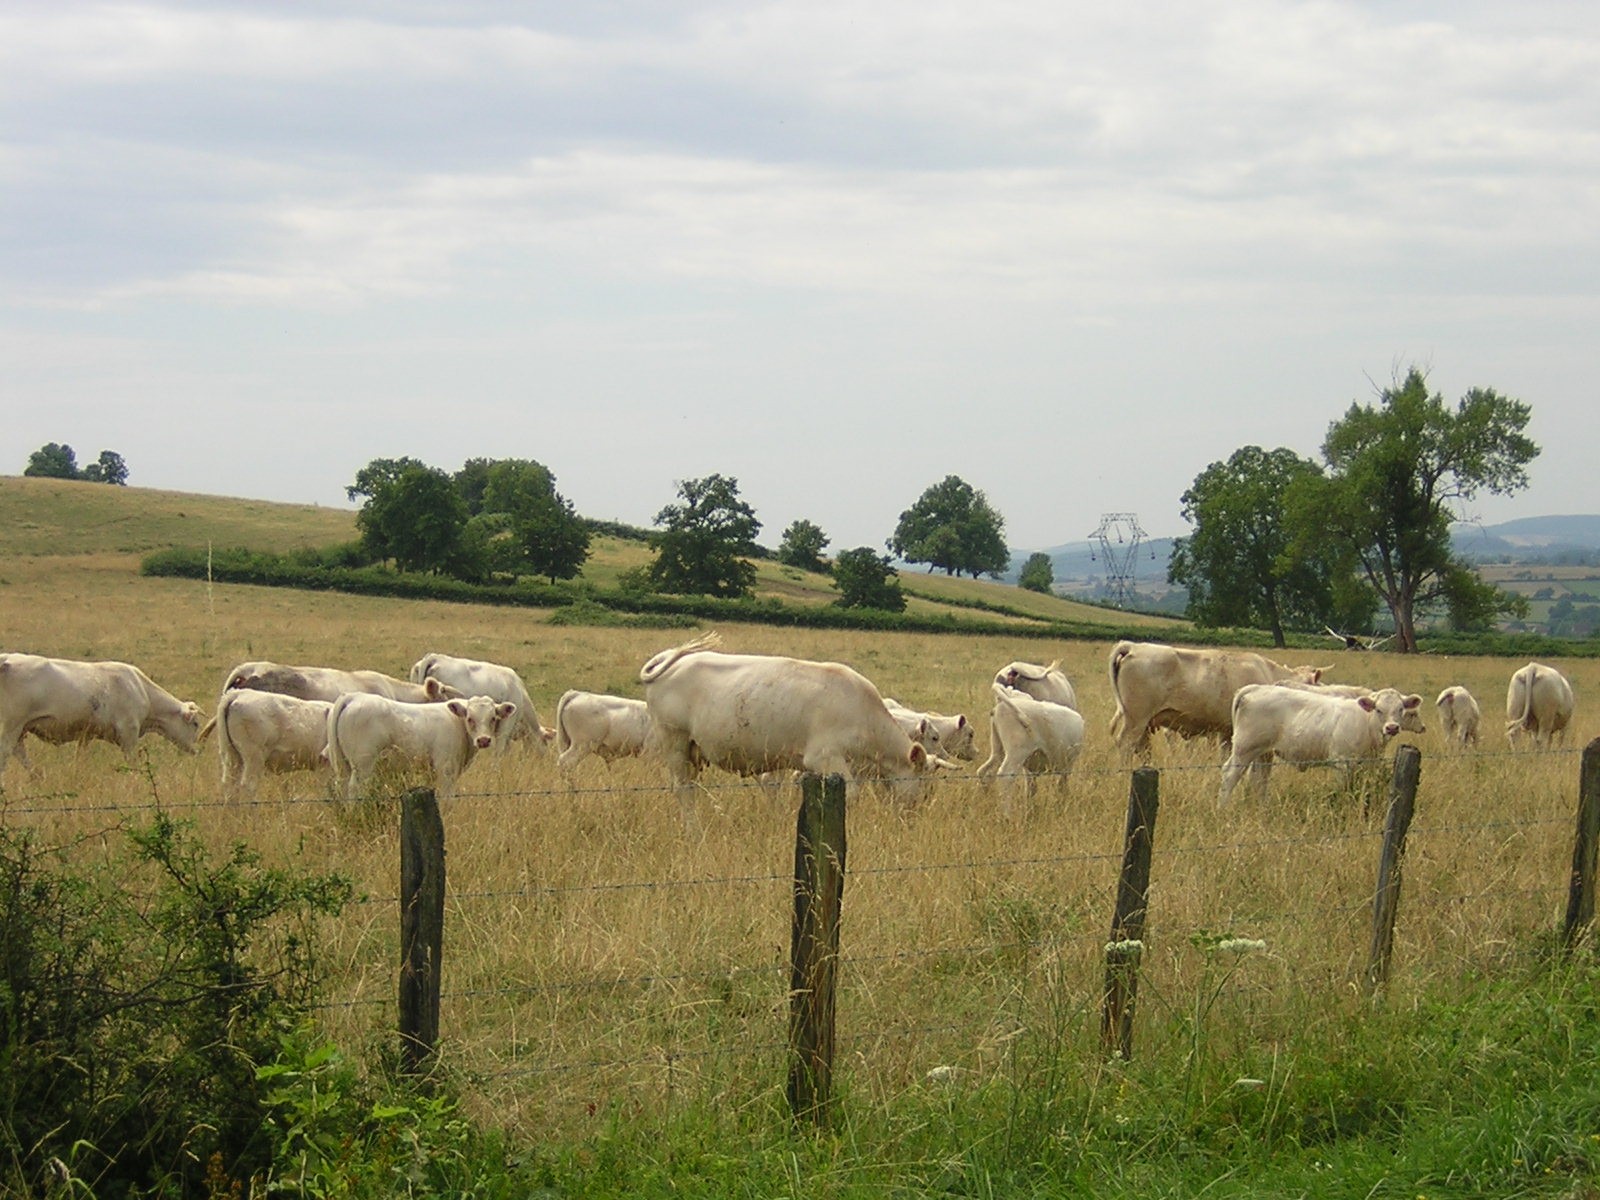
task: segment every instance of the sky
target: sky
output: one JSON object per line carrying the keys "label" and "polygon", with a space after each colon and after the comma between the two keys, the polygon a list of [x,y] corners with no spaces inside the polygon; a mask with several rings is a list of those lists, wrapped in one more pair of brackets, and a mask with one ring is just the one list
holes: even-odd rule
{"label": "sky", "polygon": [[809,0],[805,3],[455,0],[94,3],[6,0],[0,27],[0,473],[20,474],[32,449],[65,441],[83,464],[114,448],[137,486],[334,506],[369,459],[410,455],[453,472],[469,457],[538,459],[581,514],[648,526],[686,478],[733,475],[772,547],[796,518],[819,524],[837,550],[882,544],[925,488],[954,473],[988,496],[1014,548],[1043,549],[1086,538],[1108,512],[1133,512],[1151,537],[1187,533],[1179,498],[1200,471],[1250,443],[1316,457],[1329,424],[1418,365],[1447,402],[1482,386],[1531,404],[1532,482],[1513,498],[1481,495],[1458,515],[1483,521],[1599,510],[1600,360],[1600,6],[1542,0],[1321,2]]}

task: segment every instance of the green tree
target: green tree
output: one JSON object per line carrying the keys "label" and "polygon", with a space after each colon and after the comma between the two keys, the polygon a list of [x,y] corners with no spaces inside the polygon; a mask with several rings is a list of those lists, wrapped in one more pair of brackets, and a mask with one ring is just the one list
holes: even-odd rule
{"label": "green tree", "polygon": [[1006,570],[1011,559],[1004,538],[1004,518],[988,504],[986,496],[953,474],[927,489],[910,509],[903,511],[887,549],[909,563],[929,563],[929,570],[942,569],[948,574],[997,575]]}
{"label": "green tree", "polygon": [[469,514],[475,517],[485,511],[484,498],[490,471],[497,460],[480,457],[475,457],[467,460],[453,476],[454,481],[468,507]]}
{"label": "green tree", "polygon": [[830,540],[821,528],[808,520],[796,519],[785,531],[776,555],[779,562],[802,570],[821,573],[826,571],[827,567],[820,555]]}
{"label": "green tree", "polygon": [[1424,373],[1413,367],[1401,382],[1382,391],[1377,406],[1352,405],[1343,417],[1331,424],[1321,450],[1330,475],[1323,483],[1297,489],[1291,512],[1302,545],[1324,539],[1345,549],[1393,616],[1397,650],[1415,653],[1417,618],[1430,606],[1443,605],[1459,627],[1483,623],[1484,610],[1515,611],[1511,597],[1492,595],[1451,551],[1449,532],[1456,504],[1472,500],[1481,491],[1507,496],[1527,486],[1527,466],[1540,451],[1524,432],[1531,414],[1529,405],[1480,387],[1468,391],[1452,410],[1438,393],[1429,394]]}
{"label": "green tree", "polygon": [[80,474],[81,478],[87,481],[105,483],[117,486],[126,486],[128,471],[125,461],[119,453],[111,450],[102,450],[96,462],[87,465]]}
{"label": "green tree", "polygon": [[907,602],[898,579],[898,573],[887,556],[881,555],[866,546],[840,552],[833,564],[834,581],[841,594],[835,603],[840,607],[861,607],[896,612],[904,611]]}
{"label": "green tree", "polygon": [[27,476],[68,479],[80,478],[75,453],[70,445],[51,442],[32,453],[23,474]]}
{"label": "green tree", "polygon": [[[365,494],[369,497],[355,518],[365,548],[378,560],[393,559],[398,569],[470,576],[480,573],[481,567],[464,561],[464,530],[468,519],[467,508],[451,477],[442,470],[411,460],[375,460],[357,476],[357,485],[347,489],[348,495]],[[389,470],[391,463],[409,463],[395,472]]]}
{"label": "green tree", "polygon": [[740,556],[751,554],[753,541],[761,526],[751,507],[739,497],[736,478],[714,474],[679,483],[679,503],[667,505],[656,514],[655,524],[664,528],[654,538],[658,553],[650,568],[651,583],[665,592],[734,597],[746,596],[753,588],[757,571]]}
{"label": "green tree", "polygon": [[1019,574],[1019,587],[1046,594],[1052,593],[1054,579],[1052,562],[1049,555],[1043,552],[1033,552],[1024,563]]}
{"label": "green tree", "polygon": [[1191,536],[1176,540],[1167,577],[1188,590],[1188,615],[1203,627],[1247,626],[1270,629],[1275,647],[1284,647],[1286,627],[1315,628],[1331,623],[1346,627],[1349,614],[1339,612],[1335,582],[1353,571],[1353,561],[1341,548],[1322,541],[1297,543],[1283,513],[1291,489],[1322,478],[1321,467],[1285,448],[1267,451],[1255,445],[1240,448],[1224,462],[1212,462],[1182,495],[1183,516],[1195,529]]}
{"label": "green tree", "polygon": [[495,562],[498,568],[546,576],[551,582],[576,576],[590,555],[590,533],[588,527],[576,513],[572,504],[555,490],[555,478],[548,468],[534,460],[510,459],[492,463],[487,470],[481,495],[481,513],[505,515],[510,545]]}

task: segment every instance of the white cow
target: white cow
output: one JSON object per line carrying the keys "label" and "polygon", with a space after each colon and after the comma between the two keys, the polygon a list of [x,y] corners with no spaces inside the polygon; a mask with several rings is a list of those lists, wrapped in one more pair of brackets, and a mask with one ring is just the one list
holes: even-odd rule
{"label": "white cow", "polygon": [[317,666],[289,666],[266,661],[240,663],[227,674],[222,692],[241,689],[255,690],[293,696],[299,699],[332,702],[347,693],[373,694],[401,702],[419,704],[460,697],[462,693],[441,682],[432,685],[407,681],[373,670],[348,670]]}
{"label": "white cow", "polygon": [[1454,685],[1441,690],[1436,702],[1442,725],[1442,732],[1446,741],[1464,747],[1477,742],[1481,715],[1479,706],[1475,699],[1465,687]]}
{"label": "white cow", "polygon": [[1059,659],[1044,666],[1017,661],[1008,664],[997,672],[994,679],[995,684],[1021,691],[1037,699],[1064,705],[1076,711],[1078,707],[1074,688],[1063,671],[1059,670]]}
{"label": "white cow", "polygon": [[559,698],[555,711],[555,744],[558,751],[558,765],[566,770],[593,753],[609,763],[618,758],[642,755],[646,748],[649,730],[649,716],[646,703],[641,700],[569,689]]}
{"label": "white cow", "polygon": [[1556,669],[1533,661],[1513,674],[1508,689],[1506,708],[1508,740],[1514,747],[1524,732],[1531,734],[1535,745],[1550,743],[1558,739],[1563,741],[1575,707],[1574,697],[1569,681]]}
{"label": "white cow", "polygon": [[348,799],[356,799],[365,788],[379,759],[387,752],[427,766],[436,795],[441,801],[453,796],[459,777],[479,752],[490,748],[503,737],[516,705],[483,696],[451,699],[441,704],[409,704],[366,693],[345,694],[332,704],[327,719],[327,751],[336,781]]}
{"label": "white cow", "polygon": [[506,736],[508,740],[532,739],[536,747],[542,749],[554,736],[554,732],[543,727],[521,678],[513,668],[499,664],[433,652],[423,656],[410,669],[409,676],[412,683],[425,684],[430,677],[448,686],[461,696],[486,695],[498,701],[517,704],[517,714]]}
{"label": "white cow", "polygon": [[1167,727],[1185,736],[1218,735],[1227,740],[1232,728],[1232,707],[1235,693],[1246,684],[1268,684],[1289,678],[1316,684],[1323,669],[1307,666],[1289,667],[1249,651],[1181,648],[1163,644],[1120,641],[1109,654],[1110,684],[1117,706],[1109,727],[1123,752],[1147,753],[1152,731]]}
{"label": "white cow", "polygon": [[991,716],[991,748],[989,757],[976,771],[981,779],[995,773],[1005,776],[1025,775],[1029,793],[1034,789],[1033,772],[1054,771],[1063,785],[1082,748],[1085,731],[1084,719],[1076,710],[1064,704],[1037,699],[1027,693],[995,683],[992,687],[995,703]]}
{"label": "white cow", "polygon": [[319,700],[304,700],[288,695],[247,689],[224,692],[215,716],[199,731],[201,743],[215,730],[217,734],[223,798],[233,800],[254,794],[263,773],[316,769],[326,761],[327,719],[332,703]]}
{"label": "white cow", "polygon": [[[1291,679],[1277,681],[1273,686],[1309,691],[1324,695],[1355,699],[1384,690],[1379,688],[1362,685],[1317,682],[1313,684]],[[1423,734],[1426,730],[1420,705],[1404,708],[1400,722],[1402,731]]]}
{"label": "white cow", "polygon": [[800,770],[888,780],[899,790],[918,792],[918,779],[933,761],[923,746],[912,741],[890,715],[875,685],[845,664],[717,652],[718,636],[712,634],[653,656],[639,672],[651,720],[651,749],[663,758],[688,822],[694,819],[688,802],[701,765],[709,764],[747,776],[783,770]]}
{"label": "white cow", "polygon": [[914,710],[889,697],[884,697],[884,703],[891,715],[912,740],[920,744],[934,757],[970,760],[975,757],[975,740],[973,726],[962,713],[954,716]]}
{"label": "white cow", "polygon": [[157,732],[188,752],[194,753],[203,715],[193,702],[181,701],[153,682],[137,666],[115,661],[90,662],[46,657],[24,653],[0,653],[0,776],[11,754],[31,768],[22,740],[29,733],[53,744],[99,739],[118,744],[129,762],[134,762],[139,737],[148,732]]}
{"label": "white cow", "polygon": [[1231,754],[1223,768],[1219,800],[1225,802],[1244,772],[1250,768],[1259,794],[1265,794],[1274,756],[1303,769],[1310,764],[1333,761],[1343,762],[1348,778],[1356,760],[1378,756],[1387,742],[1401,732],[1404,711],[1421,707],[1420,695],[1404,695],[1391,688],[1353,698],[1269,685],[1247,685],[1239,689],[1233,701]]}

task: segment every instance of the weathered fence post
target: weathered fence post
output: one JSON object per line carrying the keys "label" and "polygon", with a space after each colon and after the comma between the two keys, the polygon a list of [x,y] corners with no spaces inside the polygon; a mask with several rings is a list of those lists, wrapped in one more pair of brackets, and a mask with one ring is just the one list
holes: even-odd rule
{"label": "weathered fence post", "polygon": [[1396,751],[1373,910],[1373,929],[1366,976],[1368,992],[1374,992],[1388,981],[1407,834],[1414,812],[1415,799],[1420,777],[1421,753],[1415,746],[1403,745]]}
{"label": "weathered fence post", "polygon": [[1584,748],[1580,771],[1580,794],[1567,909],[1563,929],[1563,948],[1569,952],[1585,930],[1594,921],[1597,859],[1597,849],[1600,845],[1600,738],[1595,738]]}
{"label": "weathered fence post", "polygon": [[445,862],[443,827],[434,791],[421,788],[407,792],[402,798],[400,842],[401,963],[398,1006],[403,1070],[419,1073],[436,1046],[439,1031],[440,973],[443,933]]}
{"label": "weathered fence post", "polygon": [[1147,906],[1154,829],[1159,805],[1159,771],[1143,766],[1132,773],[1124,842],[1124,855],[1110,935],[1106,948],[1106,972],[1103,996],[1101,1033],[1104,1052],[1126,1059],[1131,1057],[1133,1020]]}
{"label": "weathered fence post", "polygon": [[794,1118],[826,1126],[830,1113],[840,921],[846,850],[845,821],[845,781],[838,773],[822,778],[809,772],[802,779],[802,800],[797,821],[791,961],[788,1101]]}

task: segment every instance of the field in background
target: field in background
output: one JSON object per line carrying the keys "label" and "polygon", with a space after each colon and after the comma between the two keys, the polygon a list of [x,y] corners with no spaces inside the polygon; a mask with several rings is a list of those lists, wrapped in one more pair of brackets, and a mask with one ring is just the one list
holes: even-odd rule
{"label": "field in background", "polygon": [[[548,756],[520,751],[476,764],[445,814],[450,870],[443,1052],[480,1111],[527,1131],[582,1133],[598,1109],[653,1119],[691,1101],[766,1108],[780,1078],[794,794],[770,794],[713,772],[698,806],[703,838],[686,836],[676,805],[650,764],[584,765],[570,788]],[[853,797],[841,1023],[844,1086],[855,1104],[888,1110],[936,1067],[955,1067],[974,1087],[1050,1039],[1080,1083],[1094,1078],[1099,964],[1120,850],[1128,777],[1104,733],[1111,709],[1104,663],[1109,644],[725,627],[727,648],[848,661],[906,703],[973,717],[986,737],[989,678],[1009,659],[1059,657],[1076,682],[1091,734],[1079,770],[1060,793],[1047,784],[1031,802],[957,775],[910,808],[868,792]],[[1217,809],[1215,745],[1159,741],[1156,762],[1165,769],[1138,1046],[1155,1061],[1181,1062],[1194,1031],[1194,1003],[1226,978],[1207,1015],[1218,1071],[1270,1077],[1274,1058],[1357,1017],[1379,825],[1327,772],[1277,772],[1272,798]],[[506,662],[522,672],[545,722],[567,686],[638,696],[638,665],[692,632],[554,627],[536,613],[141,578],[126,555],[12,559],[0,595],[7,649],[136,661],[167,688],[210,709],[227,667],[250,657],[378,668],[398,674],[429,649]],[[1424,734],[1423,789],[1406,881],[1394,991],[1401,1004],[1519,957],[1557,923],[1564,899],[1577,771],[1577,753],[1507,755],[1496,718],[1513,662],[1340,653],[1320,656],[1334,679],[1399,684],[1431,699],[1447,683],[1466,683],[1486,708],[1486,752],[1455,756]],[[274,778],[256,806],[218,806],[215,754],[192,757],[147,738],[140,771],[126,771],[113,747],[37,748],[38,780],[9,767],[3,816],[62,841],[97,833],[160,806],[192,816],[217,845],[244,838],[274,861],[351,872],[365,898],[340,924],[324,956],[332,974],[327,1028],[347,1044],[385,1045],[392,1036],[397,928],[394,804],[330,804],[311,774]],[[1565,662],[1580,700],[1573,748],[1595,733],[1600,661]],[[1264,940],[1267,950],[1227,963],[1205,948],[1220,933]]]}

